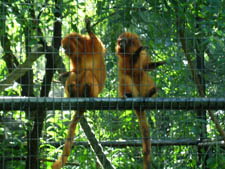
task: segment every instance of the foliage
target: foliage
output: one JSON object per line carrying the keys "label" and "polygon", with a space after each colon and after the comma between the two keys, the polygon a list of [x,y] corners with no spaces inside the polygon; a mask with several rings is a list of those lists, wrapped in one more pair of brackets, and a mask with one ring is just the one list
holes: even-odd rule
{"label": "foliage", "polygon": [[[117,85],[118,80],[115,47],[117,37],[124,31],[131,31],[137,33],[142,38],[145,45],[149,47],[148,52],[153,60],[166,60],[168,64],[151,73],[159,89],[159,97],[199,97],[198,92],[189,68],[181,42],[179,32],[183,30],[188,52],[194,64],[196,72],[203,78],[202,84],[208,97],[224,97],[225,81],[225,35],[224,31],[225,27],[225,0],[181,1],[168,0],[148,1],[141,0],[137,1],[121,0],[112,1],[96,0],[92,1],[52,0],[47,1],[21,0],[6,1],[2,0],[0,4],[0,35],[1,39],[0,54],[0,80],[5,79],[12,70],[30,56],[31,50],[42,44],[43,38],[47,45],[55,48],[56,42],[61,42],[59,37],[54,37],[55,30],[59,30],[63,37],[70,32],[77,32],[84,33],[84,20],[85,16],[91,17],[95,32],[103,41],[107,49],[105,60],[107,68],[107,80],[101,97],[117,97]],[[200,117],[197,111],[150,110],[148,113],[152,139],[173,140],[187,138],[198,140],[208,139],[217,141],[221,140],[214,125],[208,116]],[[35,122],[32,112],[14,111],[0,111],[0,168],[25,168],[26,163],[28,131],[31,131]],[[154,146],[152,152],[152,168],[217,168],[225,163],[224,149],[219,144],[207,147],[187,146]],[[69,61],[60,47],[57,51],[63,60],[59,61],[57,57],[53,56],[53,68],[48,68],[46,63],[49,58],[45,54],[34,63],[32,69],[22,78],[14,82],[12,86],[1,92],[1,96],[29,96],[40,97],[43,86],[43,82],[48,70],[54,70],[54,77],[50,84],[52,89],[46,95],[52,97],[64,97],[64,88],[58,80],[59,74],[69,68]],[[123,111],[96,111],[85,112],[85,114],[91,127],[99,141],[127,140],[140,139],[139,127],[135,113],[131,110]],[[50,168],[52,162],[48,160],[55,160],[61,152],[59,145],[63,143],[71,117],[72,111],[53,111],[47,112],[44,122],[42,134],[40,138],[40,150],[41,168]],[[116,168],[142,168],[141,147],[128,147],[122,148],[103,147],[105,152]],[[70,159],[70,163],[80,163],[76,168],[99,168],[95,155],[88,147],[80,146],[74,146]],[[77,127],[75,142],[88,141],[80,127]],[[217,117],[221,123],[225,121],[224,111],[216,111]],[[62,23],[62,29],[56,28],[55,23]],[[70,164],[64,168],[71,168]]]}

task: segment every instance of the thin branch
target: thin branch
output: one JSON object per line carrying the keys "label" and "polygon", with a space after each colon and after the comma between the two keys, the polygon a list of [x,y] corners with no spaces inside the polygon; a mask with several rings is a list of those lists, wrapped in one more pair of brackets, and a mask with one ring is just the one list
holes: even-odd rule
{"label": "thin branch", "polygon": [[109,14],[109,15],[99,19],[98,21],[91,26],[92,28],[92,29],[100,23],[107,19],[108,21],[108,17],[109,18],[119,13],[117,12],[116,12]]}
{"label": "thin branch", "polygon": [[[76,162],[68,162],[64,165],[67,166],[79,166],[80,164]],[[38,160],[45,162],[45,161],[50,162],[55,162],[55,160],[46,159],[42,158],[41,158]]]}
{"label": "thin branch", "polygon": [[115,169],[115,168],[107,158],[104,153],[102,147],[98,142],[88,123],[85,118],[84,116],[82,119],[81,117],[80,123],[83,130],[84,130],[85,134],[87,137],[91,146],[95,153],[97,157],[100,162],[100,163],[104,169]]}
{"label": "thin branch", "polygon": [[43,49],[44,48],[38,48],[38,49],[30,54],[30,55],[23,64],[21,64],[14,69],[7,77],[7,78],[1,81],[0,82],[0,92],[3,91],[4,91],[4,89],[12,85],[13,82],[17,80],[25,74],[31,67],[34,61],[38,59],[40,56],[44,54]]}
{"label": "thin branch", "polygon": [[[24,161],[28,158],[24,157],[5,157],[4,160],[7,161],[22,161],[20,160]],[[80,164],[76,162],[67,162],[66,165],[69,166],[79,166]],[[43,158],[39,158],[40,161],[47,162],[45,161],[50,162],[55,162],[55,160],[47,159]]]}

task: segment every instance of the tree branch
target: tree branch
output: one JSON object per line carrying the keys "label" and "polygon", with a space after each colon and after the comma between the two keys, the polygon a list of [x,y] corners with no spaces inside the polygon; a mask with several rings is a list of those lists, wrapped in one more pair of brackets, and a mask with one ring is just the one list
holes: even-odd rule
{"label": "tree branch", "polygon": [[[198,92],[201,97],[205,97],[205,94],[200,82],[200,80],[196,72],[195,71],[191,58],[190,53],[188,50],[186,42],[185,33],[185,26],[183,23],[183,28],[179,27],[180,25],[181,27],[180,19],[177,14],[177,27],[179,34],[181,43],[183,50],[188,62],[189,68],[192,74],[194,81],[197,86]],[[218,132],[219,132],[225,142],[225,133],[221,126],[219,122],[212,111],[208,109],[209,115],[214,123]],[[178,11],[176,8],[176,12],[178,13]]]}
{"label": "tree branch", "polygon": [[30,55],[23,64],[21,64],[14,69],[8,76],[5,80],[0,81],[0,92],[4,90],[6,88],[12,85],[13,82],[17,80],[25,74],[31,67],[34,61],[38,59],[39,57],[45,53],[44,51],[43,53],[43,48],[38,48],[38,49],[30,54]]}
{"label": "tree branch", "polygon": [[[60,44],[59,42],[61,37],[61,24],[54,24],[54,36],[56,36],[57,36],[57,41],[53,36],[53,46],[51,47],[48,46],[47,43],[43,37],[43,34],[39,25],[39,18],[36,19],[34,12],[34,9],[31,9],[31,15],[33,12],[33,18],[37,27],[37,33],[40,37],[40,41],[44,49],[44,50],[48,51],[45,56],[46,60],[45,69],[45,74],[42,83],[40,93],[40,97],[44,97],[48,96],[51,88],[51,83],[56,69],[55,68],[55,62],[56,62],[55,58],[58,54],[58,49],[55,49],[55,47],[59,48]],[[39,139],[41,135],[43,126],[43,123],[46,117],[46,110],[41,108],[37,108],[36,114],[32,131],[28,131],[28,146],[27,151],[28,149],[26,164],[26,169],[36,169],[40,168],[40,160],[38,159],[39,153]],[[61,5],[57,3],[61,2],[56,0],[55,3],[55,8],[56,8]],[[61,10],[58,10],[57,14],[62,15],[60,14]],[[55,12],[54,14],[55,16],[55,21],[57,17]],[[38,16],[39,17],[41,16],[42,10]],[[54,22],[57,23],[57,21]]]}
{"label": "tree branch", "polygon": [[89,142],[97,157],[100,162],[100,163],[104,169],[115,169],[115,168],[107,158],[103,152],[102,146],[99,144],[97,140],[88,123],[85,118],[84,116],[83,118],[81,118],[80,122],[81,126],[84,131],[86,136],[87,136]]}

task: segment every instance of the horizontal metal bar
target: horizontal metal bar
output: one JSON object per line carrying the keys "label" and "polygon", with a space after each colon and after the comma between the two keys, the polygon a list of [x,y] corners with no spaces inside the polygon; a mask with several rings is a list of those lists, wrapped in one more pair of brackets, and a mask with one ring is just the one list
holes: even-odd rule
{"label": "horizontal metal bar", "polygon": [[[198,146],[203,146],[218,145],[224,147],[225,147],[225,142],[223,141],[212,141],[208,140],[204,141],[189,139],[184,139],[170,140],[164,139],[166,140],[159,139],[155,140],[154,138],[152,141],[151,139],[151,145],[154,146],[180,146],[184,145],[187,146],[191,146],[195,145]],[[121,148],[129,146],[133,147],[137,147],[142,146],[142,141],[140,140],[115,140],[113,141],[100,141],[101,146],[114,147]],[[90,146],[89,142],[85,141],[79,141],[81,142],[75,141],[73,144],[73,146],[78,146],[76,145],[88,147]],[[60,147],[62,145],[58,142],[50,143],[50,144],[56,147]]]}
{"label": "horizontal metal bar", "polygon": [[[151,140],[151,145],[154,146],[168,146],[168,145],[172,146],[189,145],[196,145],[200,142],[198,141],[191,140],[189,139],[182,139],[180,140]],[[140,140],[120,140],[118,141],[102,141],[99,143],[103,146],[112,147],[120,147],[120,148],[129,146],[133,147],[137,147],[142,146],[142,141]],[[87,142],[74,142],[74,146],[75,145],[89,146],[89,143]]]}
{"label": "horizontal metal bar", "polygon": [[[217,145],[223,147],[225,147],[225,142],[221,140],[207,140],[201,141],[197,139],[193,140],[195,139],[185,138],[187,139],[151,139],[151,145],[154,146],[183,146],[181,145],[189,146],[208,146]],[[105,141],[101,141],[98,143],[102,145],[100,146],[112,147],[123,148],[128,146],[133,147],[138,147],[142,146],[142,142],[141,139],[136,139],[134,140],[119,140]],[[76,146],[80,146],[89,147],[90,145],[88,141],[76,141],[71,145]],[[50,144],[55,147],[59,147],[63,145],[64,144],[64,140],[63,142],[48,142],[48,144]],[[19,145],[14,144],[9,147],[10,148],[19,148]],[[12,142],[15,140],[10,139],[6,139],[4,141],[8,142]]]}
{"label": "horizontal metal bar", "polygon": [[52,110],[78,110],[82,109],[89,110],[116,110],[139,109],[150,109],[187,110],[193,110],[200,109],[205,110],[209,109],[213,110],[225,110],[225,98],[128,98],[124,99],[120,98],[62,98],[56,97],[58,98],[42,97],[0,97],[0,110],[35,110],[39,109]]}

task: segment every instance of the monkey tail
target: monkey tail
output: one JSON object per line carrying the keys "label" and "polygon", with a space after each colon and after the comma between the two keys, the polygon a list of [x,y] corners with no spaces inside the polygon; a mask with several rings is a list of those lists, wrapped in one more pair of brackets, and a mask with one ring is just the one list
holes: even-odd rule
{"label": "monkey tail", "polygon": [[144,169],[150,169],[151,150],[151,145],[150,134],[149,127],[147,122],[146,115],[144,111],[136,110],[136,112],[138,119],[140,127],[142,138],[143,155],[144,156],[143,159],[143,163]]}
{"label": "monkey tail", "polygon": [[52,169],[59,169],[63,167],[66,163],[71,150],[71,148],[72,146],[75,133],[75,131],[77,124],[82,117],[84,113],[84,111],[76,111],[74,115],[69,127],[68,133],[66,138],[64,147],[63,152],[60,158],[52,165]]}

